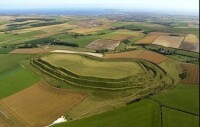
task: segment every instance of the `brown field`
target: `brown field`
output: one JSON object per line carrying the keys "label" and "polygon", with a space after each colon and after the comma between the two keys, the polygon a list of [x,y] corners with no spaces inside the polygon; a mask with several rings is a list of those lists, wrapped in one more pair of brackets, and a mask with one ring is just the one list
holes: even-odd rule
{"label": "brown field", "polygon": [[133,36],[122,34],[113,34],[108,36],[104,38],[103,39],[113,40],[120,41],[122,41],[130,38]]}
{"label": "brown field", "polygon": [[199,43],[186,42],[182,42],[179,48],[182,49],[196,52],[199,52]]}
{"label": "brown field", "polygon": [[86,93],[81,93],[60,89],[55,88],[46,84],[42,81],[39,82],[33,86],[26,89],[18,93],[1,100],[0,105],[2,107],[3,107],[5,113],[13,120],[17,121],[18,124],[25,127],[43,127],[50,124],[57,119],[66,114],[86,97]]}
{"label": "brown field", "polygon": [[95,32],[103,30],[107,28],[108,27],[95,27],[91,28],[81,28],[70,30],[69,32],[77,33],[82,34],[88,34],[95,33]]}
{"label": "brown field", "polygon": [[142,39],[137,42],[139,44],[150,44],[154,42],[152,41],[154,41],[160,36],[165,36],[170,35],[170,33],[158,32],[150,32],[149,34]]}
{"label": "brown field", "polygon": [[114,50],[118,45],[119,47],[120,41],[113,40],[99,39],[97,40],[96,40],[90,43],[87,47],[88,48],[96,50],[106,49],[110,50]]}
{"label": "brown field", "polygon": [[199,43],[199,40],[198,39],[195,35],[189,34],[185,37],[184,41],[187,42]]}
{"label": "brown field", "polygon": [[39,48],[24,48],[20,49],[16,49],[9,53],[18,54],[35,54],[42,53],[46,53],[51,51],[51,49]]}
{"label": "brown field", "polygon": [[182,40],[183,42],[184,37],[174,36],[159,36],[153,43],[153,44],[165,46],[166,47],[179,48],[179,45],[180,47]]}
{"label": "brown field", "polygon": [[182,79],[181,83],[188,84],[199,84],[199,66],[197,65],[192,64],[182,63],[181,66],[184,70],[186,70],[187,77],[183,80]]}
{"label": "brown field", "polygon": [[146,36],[142,39],[137,42],[139,44],[150,44],[160,36],[157,35],[148,35]]}
{"label": "brown field", "polygon": [[154,63],[160,63],[168,59],[167,58],[167,57],[164,56],[157,53],[151,52],[152,51],[140,50],[136,50],[134,51],[130,51],[118,53],[109,54],[105,54],[103,58],[107,59],[114,58],[128,58],[141,59],[153,62]]}
{"label": "brown field", "polygon": [[3,117],[2,115],[2,118],[0,113],[0,127],[11,127],[5,120]]}

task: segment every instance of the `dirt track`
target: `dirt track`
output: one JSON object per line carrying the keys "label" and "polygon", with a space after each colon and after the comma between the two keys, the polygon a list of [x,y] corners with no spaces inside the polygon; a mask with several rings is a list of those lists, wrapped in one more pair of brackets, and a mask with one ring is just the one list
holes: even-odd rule
{"label": "dirt track", "polygon": [[103,58],[103,54],[97,53],[83,52],[76,51],[64,50],[55,50],[50,52],[57,53],[62,53],[75,54],[82,54],[89,55],[101,58],[102,56]]}

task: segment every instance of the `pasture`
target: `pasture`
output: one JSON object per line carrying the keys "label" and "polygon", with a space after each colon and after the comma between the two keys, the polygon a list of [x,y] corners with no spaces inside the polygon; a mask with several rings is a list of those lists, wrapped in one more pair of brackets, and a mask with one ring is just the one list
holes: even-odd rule
{"label": "pasture", "polygon": [[85,47],[92,49],[99,50],[103,49],[114,50],[118,45],[119,47],[120,41],[112,40],[102,39],[98,39],[92,42],[87,46]]}
{"label": "pasture", "polygon": [[161,45],[165,47],[179,48],[179,45],[180,47],[182,40],[183,42],[184,37],[174,36],[159,36],[155,41],[154,40],[152,44]]}
{"label": "pasture", "polygon": [[[139,65],[137,63],[133,62],[111,62],[101,61],[89,59],[83,56],[78,55],[66,54],[51,54],[53,55],[46,56],[41,59],[57,67],[65,68],[65,69],[78,75],[93,77],[106,78],[110,78],[115,79],[127,77],[132,75],[136,73],[141,71],[141,69]],[[123,67],[126,66],[126,68]]]}
{"label": "pasture", "polygon": [[50,86],[42,81],[41,81],[30,87],[18,93],[3,99],[0,102],[0,106],[7,115],[17,121],[18,124],[22,126],[44,126],[49,125],[58,118],[63,115],[66,115],[68,111],[69,111],[79,103],[86,97],[86,94],[82,93],[69,91],[55,88],[51,86]]}
{"label": "pasture", "polygon": [[168,57],[163,56],[165,55],[160,55],[160,54],[149,51],[143,50],[136,50],[132,51],[129,51],[117,53],[107,54],[105,54],[103,58],[107,59],[120,58],[127,58],[140,59],[150,61],[154,63],[160,63],[168,59],[166,58]]}
{"label": "pasture", "polygon": [[136,43],[139,44],[150,44],[154,42],[159,36],[165,36],[170,35],[170,33],[158,32],[151,32],[149,33],[143,38]]}
{"label": "pasture", "polygon": [[[39,77],[37,76],[32,72],[28,69],[24,67],[24,66],[20,64],[21,61],[28,58],[30,56],[24,55],[19,55],[3,54],[5,55],[0,55],[0,61],[1,59],[0,66],[0,99],[1,99],[8,96],[20,91],[32,85],[38,81],[39,79]],[[25,79],[27,80],[24,80]]]}

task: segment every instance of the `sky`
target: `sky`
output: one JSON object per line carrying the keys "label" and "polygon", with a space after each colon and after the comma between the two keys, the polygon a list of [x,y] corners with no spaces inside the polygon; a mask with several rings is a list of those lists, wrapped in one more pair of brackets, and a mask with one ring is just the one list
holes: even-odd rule
{"label": "sky", "polygon": [[37,9],[66,8],[90,8],[109,9],[118,9],[137,10],[159,10],[168,11],[172,10],[181,11],[193,11],[197,12],[199,9],[199,0],[0,0],[0,5],[1,9]]}

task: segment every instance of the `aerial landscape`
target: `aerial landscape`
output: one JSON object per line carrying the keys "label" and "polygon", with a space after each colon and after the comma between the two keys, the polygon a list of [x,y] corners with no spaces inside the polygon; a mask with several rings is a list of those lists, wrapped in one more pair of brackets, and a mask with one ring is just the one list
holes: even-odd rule
{"label": "aerial landscape", "polygon": [[181,0],[169,0],[166,4],[161,7],[158,3],[163,4],[160,0],[147,0],[146,3],[133,0],[124,0],[124,2],[116,2],[113,0],[106,2],[98,0],[91,2],[87,0],[76,0],[72,2],[61,0],[50,0],[48,1],[30,0],[30,3],[24,0],[10,0],[10,2],[0,0],[0,38],[0,127],[199,127],[199,13],[198,0],[183,0],[181,5],[174,10],[173,3],[177,4]]}

